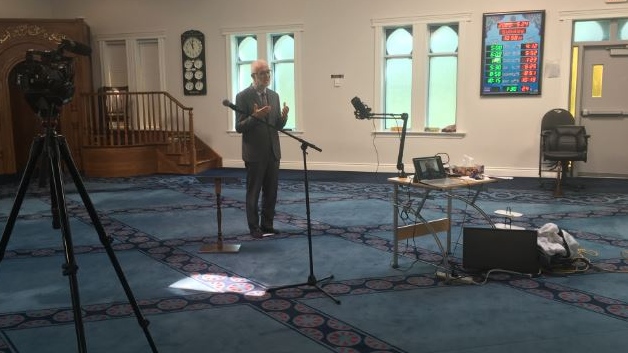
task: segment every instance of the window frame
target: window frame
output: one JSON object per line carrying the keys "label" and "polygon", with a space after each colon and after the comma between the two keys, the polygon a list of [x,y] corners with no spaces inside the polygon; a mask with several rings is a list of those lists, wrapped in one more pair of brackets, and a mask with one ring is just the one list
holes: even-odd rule
{"label": "window frame", "polygon": [[127,79],[126,86],[128,86],[130,91],[137,91],[139,87],[145,87],[141,80],[142,71],[137,69],[142,61],[141,55],[142,51],[142,46],[148,43],[156,43],[158,52],[159,90],[163,91],[167,91],[165,45],[166,35],[162,32],[148,32],[146,33],[134,33],[122,34],[100,35],[95,38],[99,52],[100,68],[100,86],[106,86],[109,81],[107,76],[111,68],[111,63],[107,54],[108,50],[108,43],[124,43],[126,54],[126,73]]}
{"label": "window frame", "polygon": [[[407,112],[411,120],[411,128],[407,130],[407,135],[447,137],[457,137],[464,136],[462,130],[464,119],[461,114],[463,110],[458,108],[456,112],[456,119],[457,133],[424,132],[427,120],[428,86],[429,81],[425,79],[429,73],[429,48],[430,26],[450,24],[457,24],[459,44],[458,55],[458,64],[463,61],[465,56],[461,48],[463,43],[466,43],[465,37],[467,32],[467,27],[472,17],[472,13],[454,13],[450,14],[431,15],[411,17],[376,19],[371,20],[375,38],[374,93],[372,111],[383,111],[384,101],[384,59],[386,41],[385,30],[394,27],[412,27],[413,40],[412,61],[413,73],[411,111]],[[391,135],[398,136],[399,132],[393,130],[385,129],[385,124],[382,120],[376,126],[374,134],[379,135]],[[460,77],[459,70],[456,88],[456,98],[457,106],[460,107],[462,89],[465,85],[464,77]]]}
{"label": "window frame", "polygon": [[[413,26],[410,25],[406,26],[402,26],[382,27],[383,34],[382,59],[382,77],[386,78],[386,73],[389,67],[389,62],[400,60],[405,60],[409,59],[412,65],[414,58],[414,43]],[[387,47],[388,41],[392,35],[400,29],[408,31],[412,39],[412,48],[408,54],[389,54]],[[398,132],[403,123],[402,119],[381,119],[381,129],[385,131],[394,131]],[[387,96],[386,91],[390,88],[385,85],[386,80],[384,80],[381,90],[382,98],[382,112],[393,113],[386,111],[388,108],[386,100]],[[407,122],[407,126],[411,131],[412,123],[412,118]],[[403,112],[394,112],[394,114],[410,113],[405,111]],[[414,66],[410,69],[413,70]]]}
{"label": "window frame", "polygon": [[[257,39],[257,58],[267,60],[270,66],[274,61],[271,56],[272,44],[272,36],[282,34],[292,34],[294,37],[294,55],[295,107],[290,107],[296,118],[293,132],[298,133],[302,133],[305,129],[305,120],[302,107],[301,70],[300,65],[303,25],[297,24],[292,25],[246,27],[236,28],[226,28],[222,30],[222,34],[225,38],[226,52],[226,62],[227,68],[226,72],[227,86],[227,90],[233,102],[241,89],[236,84],[237,79],[236,62],[236,53],[235,38],[253,34]],[[239,135],[235,130],[235,112],[227,110],[227,132],[235,135]]]}
{"label": "window frame", "polygon": [[[291,36],[294,43],[296,44],[295,33],[293,32],[281,32],[279,33],[268,33],[268,51],[269,55],[268,62],[270,68],[272,72],[271,82],[271,88],[278,93],[279,93],[283,103],[287,100],[286,95],[281,93],[280,87],[277,87],[277,80],[279,73],[278,65],[291,63],[293,67],[293,79],[295,80],[294,84],[296,85],[296,79],[294,76],[296,72],[295,57],[296,52],[293,52],[293,59],[278,59],[274,58],[274,53],[276,46],[276,38],[278,40],[284,36]],[[290,118],[294,118],[294,128],[293,128],[287,124],[284,129],[292,131],[296,129],[299,116],[296,109],[295,104],[289,104],[289,106],[292,110],[293,114],[289,114],[288,122],[291,122]],[[296,94],[293,89],[292,95]],[[296,47],[292,50],[296,51]]]}
{"label": "window frame", "polygon": [[[459,36],[460,29],[458,23],[438,23],[436,24],[427,24],[428,42],[431,43],[433,34],[444,26],[453,27],[451,26],[456,26],[456,34],[458,38],[458,44],[454,52],[435,53],[430,50],[428,43],[427,61],[427,75],[426,73],[427,80],[426,84],[428,92],[426,99],[426,103],[424,124],[426,128],[433,124],[429,116],[432,109],[431,104],[433,96],[431,94],[429,86],[431,82],[433,58],[455,58],[456,63],[455,72],[455,77],[456,83],[455,87],[456,93],[455,99],[454,126],[457,122],[457,116],[458,108],[457,99],[459,91],[457,82],[459,78],[459,49],[460,45]],[[450,124],[443,126],[436,126],[441,129],[452,124]],[[436,117],[432,116],[432,120],[437,121]],[[434,108],[435,113],[439,108]]]}
{"label": "window frame", "polygon": [[[240,38],[243,38],[242,42],[249,37],[254,37],[258,48],[259,48],[259,37],[255,34],[249,33],[245,34],[241,34],[233,35],[231,39],[233,47],[233,57],[235,61],[231,62],[233,75],[235,80],[233,83],[239,84],[240,76],[243,66],[248,65],[250,73],[250,66],[254,60],[249,60],[243,61],[236,55],[237,51],[236,49],[240,44]],[[250,78],[246,78],[249,80],[250,84]],[[238,90],[238,88],[235,89]]]}

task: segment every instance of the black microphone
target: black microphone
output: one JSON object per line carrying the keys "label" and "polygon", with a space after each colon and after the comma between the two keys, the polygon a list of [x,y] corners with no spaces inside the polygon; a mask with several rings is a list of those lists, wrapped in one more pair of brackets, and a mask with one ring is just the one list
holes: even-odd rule
{"label": "black microphone", "polygon": [[225,106],[237,111],[237,106],[230,102],[230,101],[226,99],[222,101],[222,104]]}
{"label": "black microphone", "polygon": [[90,46],[77,42],[67,39],[63,39],[59,46],[59,50],[66,50],[70,52],[78,55],[87,56],[91,55],[92,50]]}
{"label": "black microphone", "polygon": [[356,111],[354,113],[356,118],[361,119],[367,119],[371,117],[371,112],[370,114],[371,109],[364,105],[362,101],[357,96],[352,99],[351,98],[351,103]]}

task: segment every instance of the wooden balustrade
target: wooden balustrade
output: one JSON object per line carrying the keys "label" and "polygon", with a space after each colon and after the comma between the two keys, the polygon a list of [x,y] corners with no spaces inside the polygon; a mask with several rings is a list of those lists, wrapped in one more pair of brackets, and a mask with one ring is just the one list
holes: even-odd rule
{"label": "wooden balustrade", "polygon": [[[87,175],[98,176],[122,176],[155,173],[196,173],[201,170],[222,166],[222,158],[194,135],[193,109],[184,106],[167,92],[130,92],[108,86],[106,90],[82,95],[86,100],[82,131],[82,149],[86,162],[84,168]],[[156,155],[153,160],[148,156]],[[89,162],[98,158],[98,162]]]}
{"label": "wooden balustrade", "polygon": [[166,92],[130,92],[122,90],[83,94],[88,101],[86,105],[83,146],[125,146],[163,143],[169,145],[172,152],[180,153],[190,146],[186,142],[193,140],[194,133],[192,129],[193,109],[182,104]]}

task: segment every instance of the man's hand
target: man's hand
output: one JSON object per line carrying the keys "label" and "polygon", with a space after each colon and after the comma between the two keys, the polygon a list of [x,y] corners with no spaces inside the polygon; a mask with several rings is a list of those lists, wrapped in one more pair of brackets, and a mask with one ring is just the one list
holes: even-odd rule
{"label": "man's hand", "polygon": [[254,103],[253,114],[251,114],[254,118],[262,119],[266,118],[270,111],[271,107],[268,105],[264,106],[260,109],[256,103]]}
{"label": "man's hand", "polygon": [[283,104],[282,112],[281,114],[283,119],[286,119],[288,115],[289,111],[289,108],[285,102]]}

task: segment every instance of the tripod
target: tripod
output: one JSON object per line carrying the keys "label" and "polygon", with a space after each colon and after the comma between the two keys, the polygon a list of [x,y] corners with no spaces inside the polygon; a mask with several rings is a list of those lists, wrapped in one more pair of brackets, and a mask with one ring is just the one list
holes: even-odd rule
{"label": "tripod", "polygon": [[[301,146],[303,158],[304,170],[304,180],[306,204],[307,233],[308,239],[309,263],[309,275],[306,282],[295,284],[269,288],[269,291],[274,291],[282,289],[302,286],[306,285],[314,287],[334,301],[335,303],[340,304],[341,302],[323,289],[318,283],[334,278],[333,274],[318,281],[314,273],[313,256],[312,244],[311,223],[310,209],[309,188],[306,151],[309,144],[301,139],[302,143]],[[316,146],[310,145],[314,148],[320,151]]]}
{"label": "tripod", "polygon": [[61,229],[65,258],[65,262],[62,266],[64,276],[68,276],[70,288],[78,351],[83,353],[87,350],[79,292],[77,276],[78,267],[75,259],[65,199],[61,164],[62,160],[69,171],[104,248],[123,288],[140,326],[143,330],[152,351],[156,353],[157,349],[148,328],[149,323],[143,316],[111,246],[111,238],[107,236],[101,222],[85,188],[79,173],[73,161],[65,138],[54,131],[58,121],[58,113],[51,113],[52,117],[44,119],[42,125],[46,131],[32,141],[29,159],[20,183],[15,200],[0,240],[0,263],[4,256],[9,239],[14,226],[31,178],[39,157],[41,156],[41,169],[49,168],[51,200],[52,202],[53,228]]}

